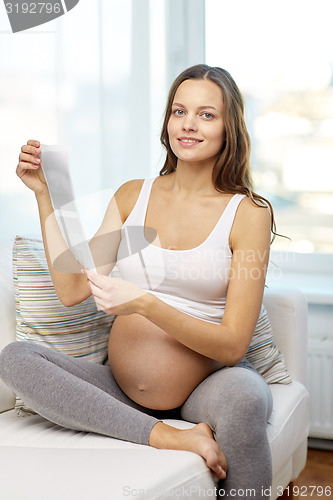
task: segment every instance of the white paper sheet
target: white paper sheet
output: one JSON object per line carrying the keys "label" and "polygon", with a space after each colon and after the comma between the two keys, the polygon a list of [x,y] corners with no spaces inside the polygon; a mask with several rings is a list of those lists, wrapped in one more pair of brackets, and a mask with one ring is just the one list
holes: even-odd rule
{"label": "white paper sheet", "polygon": [[76,204],[72,182],[69,171],[69,147],[58,145],[47,145],[41,144],[41,159],[42,167],[51,197],[55,215],[64,238],[69,248],[83,267],[95,271],[95,265],[88,242],[85,236]]}

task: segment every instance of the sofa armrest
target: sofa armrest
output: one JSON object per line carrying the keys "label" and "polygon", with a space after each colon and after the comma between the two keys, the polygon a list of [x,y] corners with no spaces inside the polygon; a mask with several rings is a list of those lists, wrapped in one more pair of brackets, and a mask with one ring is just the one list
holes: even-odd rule
{"label": "sofa armrest", "polygon": [[[16,328],[15,321],[15,301],[12,271],[12,251],[13,241],[6,241],[8,240],[0,242],[0,319],[1,323],[0,340],[0,351],[8,344],[14,341]],[[0,379],[0,412],[13,408],[15,401],[14,395],[4,383]]]}
{"label": "sofa armrest", "polygon": [[307,386],[307,344],[308,334],[307,330],[308,318],[307,304],[304,294],[296,289],[273,288],[265,290],[264,302],[272,327],[275,341],[284,356],[288,370],[292,378],[299,381]]}

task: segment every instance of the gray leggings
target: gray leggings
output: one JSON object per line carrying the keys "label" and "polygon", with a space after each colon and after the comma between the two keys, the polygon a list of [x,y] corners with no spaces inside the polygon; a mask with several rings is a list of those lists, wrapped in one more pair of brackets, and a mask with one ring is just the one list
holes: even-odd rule
{"label": "gray leggings", "polygon": [[235,367],[225,367],[207,377],[191,394],[181,408],[168,411],[158,411],[145,408],[135,403],[124,394],[115,381],[109,366],[99,365],[68,356],[32,342],[15,342],[5,347],[0,355],[0,377],[11,389],[23,399],[28,406],[47,419],[64,427],[76,430],[89,431],[141,444],[148,444],[151,430],[159,420],[167,418],[182,418],[193,423],[206,422],[211,428],[217,442],[227,458],[228,466],[227,478],[219,483],[219,487],[225,491],[225,497],[230,491],[233,498],[239,498],[235,492],[248,489],[256,489],[256,498],[264,498],[261,491],[270,487],[272,476],[271,455],[266,433],[266,424],[272,409],[272,397],[267,384],[245,359]]}

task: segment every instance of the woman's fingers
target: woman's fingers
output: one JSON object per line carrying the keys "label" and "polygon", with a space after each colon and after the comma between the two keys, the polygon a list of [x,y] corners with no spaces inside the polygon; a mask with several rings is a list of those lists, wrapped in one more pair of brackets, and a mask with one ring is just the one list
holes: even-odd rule
{"label": "woman's fingers", "polygon": [[38,156],[41,152],[40,145],[39,141],[30,140],[27,144],[21,147],[21,152],[19,158],[18,169],[26,170],[33,168],[38,168],[42,162]]}
{"label": "woman's fingers", "polygon": [[33,146],[32,146],[25,145],[21,147],[21,152],[19,156],[19,161],[28,161],[32,162],[38,159],[40,164],[40,158],[37,157],[39,156],[41,152],[41,148],[37,148]]}
{"label": "woman's fingers", "polygon": [[40,142],[36,140],[28,140],[27,143],[27,145],[33,146],[37,148],[41,147],[40,146]]}
{"label": "woman's fingers", "polygon": [[91,292],[96,302],[100,305],[103,310],[112,311],[116,312],[116,307],[120,313],[119,306],[124,306],[121,310],[123,314],[129,313],[130,308],[135,306],[128,304],[147,293],[147,292],[131,283],[118,278],[96,274],[89,270],[85,270],[88,280]]}
{"label": "woman's fingers", "polygon": [[41,160],[38,156],[41,152],[40,142],[35,140],[29,140],[26,144],[22,146],[18,164],[16,168],[16,174],[28,188],[32,190],[37,194],[47,190],[47,184],[41,168]]}
{"label": "woman's fingers", "polygon": [[103,290],[99,287],[98,287],[89,280],[88,279],[89,283],[90,289],[93,296],[99,299],[102,299],[103,295]]}
{"label": "woman's fingers", "polygon": [[90,289],[92,295],[96,304],[98,310],[103,310],[105,311],[109,309],[112,305],[110,302],[109,293],[105,292],[105,290],[99,286],[95,285],[88,277],[88,282]]}
{"label": "woman's fingers", "polygon": [[94,295],[93,294],[93,298],[95,302],[97,309],[100,310],[106,311],[108,309],[106,305],[107,304],[105,304],[99,299]]}
{"label": "woman's fingers", "polygon": [[40,165],[41,161],[39,157],[29,154],[25,153],[21,153],[19,157],[20,163],[25,163],[29,164],[32,163],[36,165]]}
{"label": "woman's fingers", "polygon": [[111,278],[108,276],[97,274],[95,272],[85,269],[84,271],[86,274],[90,282],[97,286],[101,287],[100,288],[104,285],[108,283]]}
{"label": "woman's fingers", "polygon": [[[89,272],[88,282],[90,287],[91,292],[97,305],[103,309],[109,309],[112,305],[112,301],[114,293],[110,284],[110,279],[113,279],[102,275],[98,275]],[[93,279],[94,280],[99,282],[98,283],[94,283]],[[87,276],[88,276],[87,270],[86,272]]]}
{"label": "woman's fingers", "polygon": [[28,145],[23,145],[21,148],[21,153],[26,153],[35,156],[39,155],[41,153],[41,149],[42,148],[31,145],[26,144]]}
{"label": "woman's fingers", "polygon": [[86,274],[89,287],[92,294],[96,302],[96,299],[101,300],[103,294],[103,290],[101,286],[102,285],[96,285],[93,280],[97,280],[102,277],[101,275],[97,275],[89,270],[84,269],[81,271]]}

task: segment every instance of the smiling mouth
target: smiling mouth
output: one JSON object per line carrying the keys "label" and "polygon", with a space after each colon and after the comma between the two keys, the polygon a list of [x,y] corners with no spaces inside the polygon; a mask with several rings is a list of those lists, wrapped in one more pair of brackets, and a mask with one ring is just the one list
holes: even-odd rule
{"label": "smiling mouth", "polygon": [[178,140],[180,143],[189,144],[195,144],[203,142],[203,141],[199,139],[193,138],[179,137]]}

